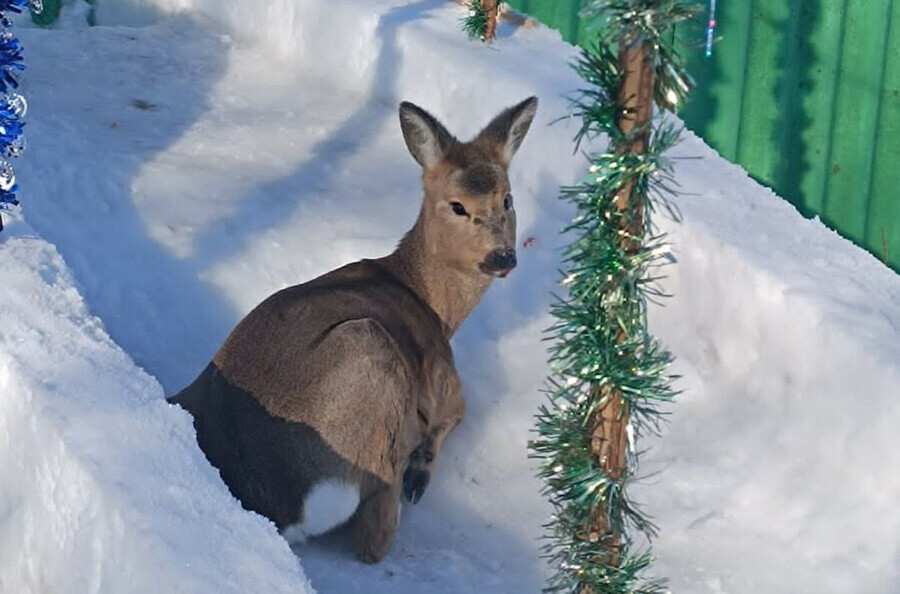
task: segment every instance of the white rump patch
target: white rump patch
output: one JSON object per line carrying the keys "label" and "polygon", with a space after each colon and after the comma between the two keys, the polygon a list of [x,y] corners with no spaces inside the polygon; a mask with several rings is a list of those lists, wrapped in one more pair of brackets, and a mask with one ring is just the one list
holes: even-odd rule
{"label": "white rump patch", "polygon": [[307,495],[303,505],[303,521],[285,528],[282,533],[283,537],[291,543],[304,544],[309,537],[323,534],[345,522],[354,514],[360,502],[360,494],[358,485],[337,480],[327,480],[313,486]]}

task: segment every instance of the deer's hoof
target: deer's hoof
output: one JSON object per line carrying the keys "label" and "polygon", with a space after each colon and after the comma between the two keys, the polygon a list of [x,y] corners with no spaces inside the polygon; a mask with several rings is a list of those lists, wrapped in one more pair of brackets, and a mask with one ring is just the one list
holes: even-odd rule
{"label": "deer's hoof", "polygon": [[415,504],[421,499],[430,481],[430,472],[427,470],[408,468],[404,474],[403,489],[404,494],[408,501]]}

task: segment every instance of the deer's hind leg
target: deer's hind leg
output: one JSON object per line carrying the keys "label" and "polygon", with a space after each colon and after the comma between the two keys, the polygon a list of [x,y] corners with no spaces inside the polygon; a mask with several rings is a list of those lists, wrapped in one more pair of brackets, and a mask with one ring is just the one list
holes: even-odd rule
{"label": "deer's hind leg", "polygon": [[[353,468],[342,477],[356,487],[340,510],[354,513],[356,550],[360,559],[369,563],[376,563],[388,552],[397,526],[403,469],[410,452],[414,446],[415,414],[412,382],[402,353],[390,334],[375,320],[362,318],[343,322],[332,329],[318,344],[315,392],[322,395],[317,413],[324,420],[321,430],[329,446],[339,458]],[[309,502],[304,502],[304,523],[324,521],[325,514],[317,514]],[[338,498],[330,490],[322,492],[321,509],[330,511]]]}
{"label": "deer's hind leg", "polygon": [[354,535],[357,557],[365,563],[377,563],[383,558],[390,548],[399,523],[400,509],[400,480],[393,484],[382,486],[361,503],[357,511],[354,522]]}
{"label": "deer's hind leg", "polygon": [[354,535],[357,557],[367,563],[378,563],[390,549],[400,519],[401,499],[404,471],[411,452],[421,433],[414,410],[407,409],[401,418],[394,419],[390,429],[391,434],[390,445],[382,454],[381,473],[367,491],[369,495],[360,504],[354,519]]}

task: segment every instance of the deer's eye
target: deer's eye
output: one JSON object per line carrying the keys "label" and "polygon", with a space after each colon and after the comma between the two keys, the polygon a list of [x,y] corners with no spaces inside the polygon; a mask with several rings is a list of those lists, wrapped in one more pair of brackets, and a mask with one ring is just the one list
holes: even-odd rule
{"label": "deer's eye", "polygon": [[467,216],[468,214],[463,204],[459,202],[452,202],[451,207],[454,213],[461,216]]}
{"label": "deer's eye", "polygon": [[504,198],[503,200],[503,204],[504,210],[511,210],[513,206],[513,198],[511,194],[507,193]]}

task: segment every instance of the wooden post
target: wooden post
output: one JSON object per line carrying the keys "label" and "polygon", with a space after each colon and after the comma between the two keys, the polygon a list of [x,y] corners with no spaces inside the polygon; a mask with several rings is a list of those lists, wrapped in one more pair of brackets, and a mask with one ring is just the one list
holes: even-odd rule
{"label": "wooden post", "polygon": [[499,0],[482,0],[482,6],[487,16],[487,22],[484,41],[488,42],[493,40],[496,33],[497,21],[499,10]]}
{"label": "wooden post", "polygon": [[[619,67],[623,77],[618,97],[619,105],[624,107],[619,119],[619,129],[627,134],[639,126],[645,126],[644,132],[636,135],[629,146],[621,147],[623,151],[634,153],[646,152],[649,141],[649,122],[652,116],[654,89],[654,65],[650,62],[651,48],[640,40],[629,43],[624,41],[619,47]],[[619,392],[603,386],[599,391],[602,404],[593,423],[591,449],[600,466],[611,479],[619,480],[627,469],[628,428],[630,413],[627,403]],[[643,199],[639,196],[633,196],[633,184],[628,184],[620,189],[615,201],[616,209],[622,213],[628,213],[622,219],[623,230],[627,232],[621,237],[621,246],[627,253],[633,253],[640,249],[640,240],[633,238],[640,237],[643,224]],[[593,541],[604,541],[607,552],[606,564],[617,567],[620,561],[621,535],[615,526],[610,526],[606,508],[600,508],[592,519],[588,538]],[[624,333],[619,335],[619,342],[625,339]],[[589,588],[583,588],[583,594],[590,592]]]}

